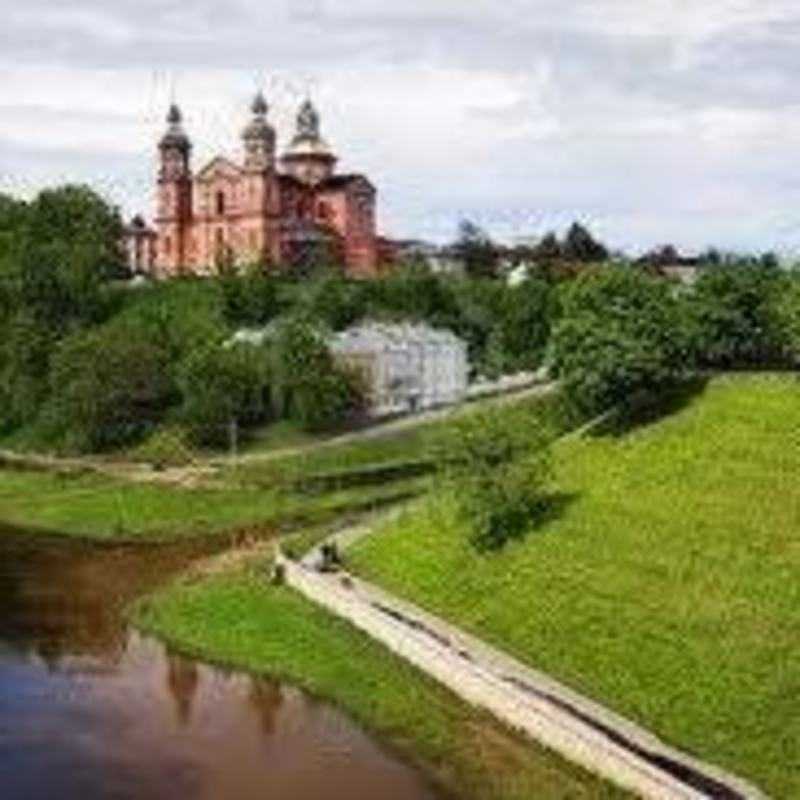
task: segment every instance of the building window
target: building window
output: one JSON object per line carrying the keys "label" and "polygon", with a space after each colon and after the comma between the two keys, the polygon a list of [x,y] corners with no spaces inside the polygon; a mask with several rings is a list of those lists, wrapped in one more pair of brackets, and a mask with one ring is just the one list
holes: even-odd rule
{"label": "building window", "polygon": [[257,246],[257,235],[255,231],[251,230],[249,233],[249,246],[251,250],[255,250]]}
{"label": "building window", "polygon": [[220,191],[216,195],[216,209],[217,215],[222,216],[225,212],[225,197],[224,192]]}
{"label": "building window", "polygon": [[224,249],[225,245],[225,240],[224,231],[221,229],[216,229],[216,248],[219,253]]}
{"label": "building window", "polygon": [[171,255],[172,248],[172,244],[170,236],[166,236],[164,240],[164,254],[168,256]]}

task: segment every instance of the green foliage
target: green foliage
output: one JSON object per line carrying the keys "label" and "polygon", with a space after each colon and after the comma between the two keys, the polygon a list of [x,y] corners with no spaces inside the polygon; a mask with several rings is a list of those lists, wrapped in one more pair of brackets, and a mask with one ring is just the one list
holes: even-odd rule
{"label": "green foliage", "polygon": [[486,363],[490,374],[505,374],[537,368],[541,363],[549,336],[554,312],[554,293],[547,283],[539,279],[529,279],[512,288],[504,288],[500,298],[499,307],[487,343]]}
{"label": "green foliage", "polygon": [[19,311],[0,327],[0,430],[6,431],[33,421],[48,393],[48,372],[51,351],[57,341],[54,333],[23,309]]}
{"label": "green foliage", "polygon": [[800,275],[793,274],[782,282],[781,291],[772,294],[772,309],[773,317],[781,336],[782,343],[788,358],[796,365],[800,360]]}
{"label": "green foliage", "polygon": [[589,231],[579,223],[575,222],[569,228],[561,248],[561,256],[567,260],[589,263],[605,261],[608,257],[608,250],[603,244],[594,239]]}
{"label": "green foliage", "polygon": [[248,327],[264,325],[274,318],[280,311],[278,281],[275,276],[267,272],[259,265],[251,265],[242,273],[231,271],[224,272],[219,280],[225,318],[229,324]]}
{"label": "green foliage", "polygon": [[286,417],[298,423],[306,430],[324,430],[337,426],[363,407],[363,388],[358,376],[336,365],[325,343],[325,336],[312,324],[302,317],[287,317],[277,322],[270,338],[270,370],[272,407],[276,416]]}
{"label": "green foliage", "polygon": [[267,391],[268,374],[266,356],[262,349],[248,345],[221,345],[210,342],[193,349],[182,363],[178,375],[178,383],[183,400],[181,416],[190,428],[194,443],[206,445],[225,445],[228,441],[230,423],[251,425],[264,420],[268,414]]}
{"label": "green foliage", "polygon": [[691,345],[696,359],[700,365],[726,368],[753,365],[773,365],[781,361],[783,336],[780,326],[781,317],[775,314],[775,304],[784,288],[785,280],[777,269],[749,264],[725,265],[703,269],[686,301],[686,326],[691,334]]}
{"label": "green foliage", "polygon": [[456,498],[462,517],[470,527],[472,543],[480,550],[496,549],[528,528],[546,508],[545,490],[551,469],[550,445],[554,431],[541,415],[522,407],[498,412],[486,409],[466,414],[446,428],[431,448],[439,473]]}
{"label": "green foliage", "polygon": [[60,343],[54,355],[50,372],[51,397],[46,413],[47,426],[67,450],[82,452],[92,452],[105,450],[135,441],[151,430],[162,417],[165,408],[174,400],[175,388],[170,373],[168,352],[161,341],[141,338],[140,331],[125,324],[116,323],[70,335]]}
{"label": "green foliage", "polygon": [[463,263],[464,271],[467,276],[474,278],[487,278],[496,276],[498,255],[496,247],[486,232],[469,220],[464,220],[459,224],[458,237],[453,247],[457,256]]}
{"label": "green foliage", "polygon": [[678,303],[666,282],[651,278],[639,271],[620,267],[611,267],[582,275],[561,292],[562,316],[554,328],[550,353],[553,371],[563,380],[566,395],[585,413],[599,413],[619,404],[626,405],[643,392],[655,391],[668,384],[686,368],[686,343],[683,337]]}

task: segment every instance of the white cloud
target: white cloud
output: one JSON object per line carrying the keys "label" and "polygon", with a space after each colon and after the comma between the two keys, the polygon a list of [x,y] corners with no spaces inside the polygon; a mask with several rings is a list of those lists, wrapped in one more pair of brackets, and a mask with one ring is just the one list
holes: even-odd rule
{"label": "white cloud", "polygon": [[129,212],[149,208],[155,144],[172,91],[183,105],[198,164],[218,150],[235,153],[255,85],[264,84],[272,105],[271,118],[285,141],[298,100],[310,90],[322,109],[324,133],[342,156],[341,169],[366,171],[380,187],[382,222],[390,234],[450,237],[460,215],[472,215],[498,235],[515,235],[584,218],[615,245],[638,248],[669,239],[687,247],[720,246],[758,248],[795,245],[800,231],[792,210],[800,205],[800,183],[792,174],[800,127],[800,91],[795,82],[800,11],[790,0],[542,0],[405,2],[388,8],[379,0],[288,0],[284,3],[140,0],[136,3],[75,0],[68,9],[46,0],[30,0],[5,12],[5,46],[0,58],[0,184],[27,188],[64,179],[88,179],[103,185]]}

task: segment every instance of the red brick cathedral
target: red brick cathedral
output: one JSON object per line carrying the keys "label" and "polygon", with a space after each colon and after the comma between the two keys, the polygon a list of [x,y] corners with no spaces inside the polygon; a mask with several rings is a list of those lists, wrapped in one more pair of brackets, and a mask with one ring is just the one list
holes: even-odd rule
{"label": "red brick cathedral", "polygon": [[173,104],[167,117],[168,129],[159,143],[159,164],[155,229],[149,228],[139,216],[128,229],[127,244],[132,269],[162,277],[184,274],[213,274],[221,264],[260,263],[289,266],[300,263],[312,253],[328,253],[345,266],[348,275],[367,277],[375,274],[381,257],[375,219],[376,189],[364,175],[335,173],[337,158],[320,133],[319,114],[307,99],[297,114],[295,134],[276,163],[276,132],[267,120],[268,106],[260,91],[252,104],[252,118],[243,131],[244,157],[240,164],[218,155],[196,173],[191,168],[191,142],[183,127],[180,109]]}

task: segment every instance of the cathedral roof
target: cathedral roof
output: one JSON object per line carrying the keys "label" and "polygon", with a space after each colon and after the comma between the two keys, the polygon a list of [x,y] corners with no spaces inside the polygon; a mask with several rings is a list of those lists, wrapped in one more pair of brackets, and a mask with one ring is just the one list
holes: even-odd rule
{"label": "cathedral roof", "polygon": [[191,145],[190,141],[182,126],[182,115],[178,106],[174,102],[170,107],[166,120],[168,124],[168,129],[160,141],[160,147],[176,147],[182,149],[189,149]]}
{"label": "cathedral roof", "polygon": [[257,140],[274,141],[275,137],[275,132],[273,127],[268,123],[266,118],[268,110],[268,105],[261,91],[259,91],[256,96],[252,104],[251,108],[253,115],[251,120],[245,128],[242,135],[245,140]]}
{"label": "cathedral roof", "polygon": [[283,157],[289,160],[308,157],[332,160],[336,158],[327,142],[320,136],[320,120],[319,115],[310,100],[306,100],[301,106],[296,119],[296,132]]}

